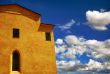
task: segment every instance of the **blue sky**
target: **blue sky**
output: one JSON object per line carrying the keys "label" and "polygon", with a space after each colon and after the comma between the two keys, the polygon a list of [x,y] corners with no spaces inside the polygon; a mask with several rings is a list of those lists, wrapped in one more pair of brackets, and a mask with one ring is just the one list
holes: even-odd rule
{"label": "blue sky", "polygon": [[[67,62],[74,61],[74,59],[79,61],[84,64],[91,63],[91,62],[93,63],[102,62],[103,60],[103,56],[105,58],[105,55],[109,56],[110,55],[109,53],[105,53],[103,52],[109,51],[110,48],[108,46],[110,43],[109,38],[110,40],[110,11],[110,0],[0,0],[0,4],[11,4],[16,3],[21,5],[25,7],[41,14],[41,21],[44,23],[51,23],[55,25],[54,31],[55,41],[57,63],[64,61],[68,64]],[[71,54],[74,50],[75,48],[77,52],[74,52],[74,56],[73,54]],[[94,54],[92,52],[98,53],[94,55],[96,56],[90,55],[92,54]],[[101,57],[96,58],[97,55],[98,56],[101,55]],[[80,49],[81,48],[80,52],[76,49]],[[96,49],[103,49],[100,51]],[[99,18],[97,20],[97,17],[101,17]],[[85,40],[84,42],[80,40]],[[100,47],[100,46],[104,46],[101,48]],[[86,48],[84,47],[86,44]],[[91,17],[92,19],[92,20],[90,19]],[[89,53],[88,51],[89,51],[91,52]],[[69,57],[67,57],[68,54]],[[75,58],[72,57],[75,56]],[[96,16],[94,15],[97,14]],[[102,22],[105,21],[107,22]],[[68,50],[71,49],[73,50]],[[95,44],[96,42],[96,46]],[[91,49],[89,50],[87,49]],[[64,56],[65,54],[66,56]],[[72,41],[74,42],[71,42]],[[98,54],[99,53],[101,54]],[[104,59],[105,60],[107,59]]]}

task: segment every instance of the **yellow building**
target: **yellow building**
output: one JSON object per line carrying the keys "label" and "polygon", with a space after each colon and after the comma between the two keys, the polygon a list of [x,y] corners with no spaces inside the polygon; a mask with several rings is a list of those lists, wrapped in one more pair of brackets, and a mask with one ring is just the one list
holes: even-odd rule
{"label": "yellow building", "polygon": [[54,39],[53,30],[54,26],[50,24],[45,24],[41,23],[40,18],[40,14],[39,14],[21,6],[16,4],[11,4],[7,5],[0,5],[0,74],[57,74],[56,65],[55,53],[54,46]]}

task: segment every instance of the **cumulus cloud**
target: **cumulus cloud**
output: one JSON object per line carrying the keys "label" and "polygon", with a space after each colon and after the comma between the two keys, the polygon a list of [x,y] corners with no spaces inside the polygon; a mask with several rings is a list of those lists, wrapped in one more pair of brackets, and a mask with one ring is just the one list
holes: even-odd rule
{"label": "cumulus cloud", "polygon": [[59,71],[93,71],[96,72],[94,71],[98,72],[102,72],[103,70],[103,72],[108,70],[109,72],[110,70],[110,63],[104,62],[106,63],[101,63],[91,59],[90,60],[88,64],[81,64],[80,61],[74,60],[76,61],[68,61],[70,62],[64,61],[57,61],[57,66]]}
{"label": "cumulus cloud", "polygon": [[69,44],[77,44],[78,40],[78,38],[77,37],[73,35],[70,35],[65,37],[65,41]]}
{"label": "cumulus cloud", "polygon": [[102,63],[95,61],[91,59],[90,60],[88,64],[87,63],[87,68],[85,68],[89,70],[98,69],[102,69],[103,67]]}
{"label": "cumulus cloud", "polygon": [[69,29],[75,24],[75,20],[72,19],[72,20],[65,24],[60,26],[57,26],[62,30],[68,30]]}
{"label": "cumulus cloud", "polygon": [[[58,56],[64,59],[65,57],[65,59],[70,58],[71,60],[70,62],[64,61],[66,60],[58,61],[57,62],[58,67],[62,68],[64,70],[68,70],[70,71],[74,69],[75,70],[74,68],[77,68],[77,70],[92,70],[97,69],[99,70],[100,67],[100,69],[103,68],[107,68],[108,70],[108,66],[104,63],[101,63],[95,60],[95,59],[102,58],[105,60],[102,60],[108,63],[110,63],[110,51],[109,53],[110,49],[110,39],[108,39],[104,41],[92,40],[88,40],[82,37],[78,37],[74,35],[69,35],[64,38],[66,39],[57,39],[56,42],[57,43],[56,46],[56,53],[62,52],[60,56]],[[77,60],[75,55],[78,54],[79,56],[83,54],[84,52],[85,54],[85,52],[89,54],[87,56],[91,57],[94,59],[90,59],[89,63],[85,65],[83,65]],[[63,63],[62,65],[60,64]],[[67,50],[69,51],[66,51]]]}
{"label": "cumulus cloud", "polygon": [[67,46],[65,45],[56,45],[55,48],[56,53],[63,52],[65,51]]}
{"label": "cumulus cloud", "polygon": [[65,71],[76,71],[82,68],[85,68],[86,66],[82,64],[78,61],[68,61],[70,62],[62,61],[57,61],[58,69]]}
{"label": "cumulus cloud", "polygon": [[86,17],[91,27],[95,28],[93,29],[102,30],[107,30],[107,25],[109,25],[110,23],[110,11],[106,12],[105,12],[101,10],[102,11],[87,11],[86,13]]}
{"label": "cumulus cloud", "polygon": [[58,40],[54,43],[59,44],[63,44],[63,40],[61,39],[56,39]]}
{"label": "cumulus cloud", "polygon": [[78,54],[82,55],[87,49],[87,48],[84,42],[86,40],[82,37],[77,37],[74,35],[69,35],[65,37],[65,40],[68,46],[69,46],[69,50],[70,49],[75,53],[73,54]]}
{"label": "cumulus cloud", "polygon": [[[83,53],[87,51],[89,50],[87,49],[92,49],[93,52],[97,52],[99,55],[99,53],[105,55],[110,55],[110,52],[106,52],[110,50],[110,39],[108,39],[104,41],[92,40],[88,40],[82,37],[78,37],[74,35],[69,35],[65,37],[64,41],[66,41],[62,43],[64,44],[59,46],[57,45],[58,50],[59,48],[64,50],[68,49],[69,50],[73,50],[75,52],[79,53]],[[58,38],[56,42],[58,43],[58,40],[60,43],[60,41]],[[63,40],[61,40],[61,44],[62,42]]]}
{"label": "cumulus cloud", "polygon": [[[74,60],[76,61],[68,61],[70,62],[64,61],[57,61],[57,65],[59,66],[57,66],[60,71],[85,71],[83,70],[88,71],[88,70],[91,71],[99,71],[103,70],[110,69],[110,66],[109,68],[110,64],[105,63],[105,64],[104,66],[104,64],[101,63],[93,60],[91,58],[88,64],[82,64],[78,61]],[[106,65],[107,65],[109,66],[106,66],[106,69],[105,66]]]}
{"label": "cumulus cloud", "polygon": [[110,43],[110,39],[108,39],[104,41],[91,40],[87,40],[85,43],[87,46],[91,48],[95,51],[97,51],[97,52],[102,54],[103,55],[110,55],[110,52],[108,52],[110,49],[110,45],[109,47]]}

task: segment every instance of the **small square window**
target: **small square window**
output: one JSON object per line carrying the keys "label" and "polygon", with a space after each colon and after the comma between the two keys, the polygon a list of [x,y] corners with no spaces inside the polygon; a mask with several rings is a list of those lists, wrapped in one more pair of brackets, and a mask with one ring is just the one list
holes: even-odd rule
{"label": "small square window", "polygon": [[46,41],[51,41],[51,33],[50,32],[47,32],[45,33]]}
{"label": "small square window", "polygon": [[19,29],[14,28],[13,31],[13,38],[19,38]]}

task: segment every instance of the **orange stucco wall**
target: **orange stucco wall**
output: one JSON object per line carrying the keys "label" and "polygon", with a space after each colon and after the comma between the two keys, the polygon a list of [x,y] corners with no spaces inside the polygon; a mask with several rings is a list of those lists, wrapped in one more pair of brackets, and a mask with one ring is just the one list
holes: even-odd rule
{"label": "orange stucco wall", "polygon": [[[36,14],[21,7],[17,5],[8,5],[6,6],[0,6],[0,74],[14,74],[14,72],[12,70],[12,54],[14,50],[15,50],[19,51],[20,55],[20,74],[56,74],[56,64],[55,55],[54,44],[54,40],[53,31],[51,31],[51,41],[46,41],[45,38],[45,32],[43,31],[38,31],[41,22],[40,21],[40,15]],[[18,28],[20,31],[20,37],[18,38],[14,38],[12,37],[13,32],[13,28]]]}

